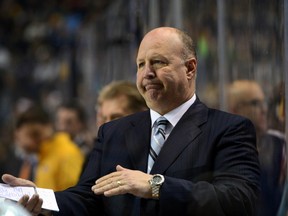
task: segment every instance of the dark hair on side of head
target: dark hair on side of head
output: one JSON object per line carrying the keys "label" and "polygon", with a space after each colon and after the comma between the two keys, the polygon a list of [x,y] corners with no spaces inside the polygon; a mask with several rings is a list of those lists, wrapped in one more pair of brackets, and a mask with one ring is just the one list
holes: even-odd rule
{"label": "dark hair on side of head", "polygon": [[192,38],[184,31],[183,31],[176,29],[176,31],[180,38],[183,43],[184,47],[184,49],[183,58],[185,59],[189,58],[194,57],[197,59],[196,48],[196,46]]}
{"label": "dark hair on side of head", "polygon": [[51,122],[50,116],[42,107],[37,105],[33,105],[25,111],[19,114],[16,118],[15,126],[17,130],[18,129],[21,127],[26,124],[34,123],[45,124],[50,124]]}
{"label": "dark hair on side of head", "polygon": [[82,105],[75,99],[71,99],[71,100],[63,102],[63,103],[58,106],[58,109],[62,108],[71,110],[75,111],[78,118],[81,122],[85,124],[87,120],[87,116],[85,111]]}

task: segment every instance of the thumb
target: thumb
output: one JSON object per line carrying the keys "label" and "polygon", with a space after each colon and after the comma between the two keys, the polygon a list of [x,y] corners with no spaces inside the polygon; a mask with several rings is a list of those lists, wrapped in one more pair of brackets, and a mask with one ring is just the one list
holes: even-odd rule
{"label": "thumb", "polygon": [[116,168],[117,171],[121,171],[128,170],[120,165],[117,165]]}
{"label": "thumb", "polygon": [[2,175],[2,178],[3,182],[4,182],[8,184],[13,185],[13,182],[15,182],[17,178],[15,176],[7,174]]}
{"label": "thumb", "polygon": [[36,185],[32,182],[28,180],[23,179],[15,177],[15,176],[7,174],[4,174],[3,176],[2,174],[2,178],[3,182],[12,186],[29,186],[36,187]]}

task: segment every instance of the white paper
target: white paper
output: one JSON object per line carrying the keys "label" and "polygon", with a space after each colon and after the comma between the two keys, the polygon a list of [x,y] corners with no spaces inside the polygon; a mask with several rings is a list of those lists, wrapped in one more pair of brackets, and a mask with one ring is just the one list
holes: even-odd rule
{"label": "white paper", "polygon": [[18,201],[22,196],[27,195],[30,197],[37,193],[42,200],[43,198],[43,203],[42,208],[45,209],[55,211],[59,211],[55,196],[54,191],[50,189],[39,188],[20,186],[15,187],[5,184],[1,184],[0,182],[0,197],[13,200]]}

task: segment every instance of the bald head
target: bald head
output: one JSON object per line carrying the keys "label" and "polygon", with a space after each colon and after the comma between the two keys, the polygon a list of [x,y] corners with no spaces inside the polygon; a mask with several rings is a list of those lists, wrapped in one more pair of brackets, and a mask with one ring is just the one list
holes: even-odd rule
{"label": "bald head", "polygon": [[261,99],[264,98],[264,94],[261,87],[260,86],[257,82],[250,80],[236,80],[229,86],[228,93],[228,97],[229,107],[230,111],[235,112],[237,111],[237,107],[242,103],[247,101],[248,100],[252,97],[253,98],[256,93]]}
{"label": "bald head", "polygon": [[182,44],[183,52],[182,54],[184,59],[193,57],[197,58],[196,52],[196,48],[194,42],[190,36],[186,33],[176,28],[170,27],[160,27],[152,30],[145,35],[143,39],[148,39],[151,37],[159,37],[160,40],[162,40],[167,37],[168,38],[172,36],[174,39],[172,40],[176,40],[175,39],[172,35],[176,35],[178,38],[180,43]]}
{"label": "bald head", "polygon": [[192,97],[195,91],[196,70],[197,64],[196,55],[192,39],[185,33],[177,29],[168,27],[160,27],[152,30],[145,35],[139,47],[137,58],[137,86],[139,91],[144,98],[148,106],[155,111],[163,115],[184,103]]}
{"label": "bald head", "polygon": [[257,132],[260,134],[265,132],[267,128],[267,122],[266,118],[267,113],[267,109],[265,105],[265,97],[263,91],[261,87],[257,82],[250,80],[237,80],[230,85],[228,89],[228,103],[229,111],[235,114],[241,115],[248,118],[253,122]]}

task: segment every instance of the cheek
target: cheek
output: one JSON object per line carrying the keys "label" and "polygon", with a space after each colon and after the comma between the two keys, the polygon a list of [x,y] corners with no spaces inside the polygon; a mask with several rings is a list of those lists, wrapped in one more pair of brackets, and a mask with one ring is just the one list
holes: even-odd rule
{"label": "cheek", "polygon": [[165,87],[168,91],[173,91],[173,94],[176,94],[180,92],[181,93],[185,87],[185,83],[183,81],[185,80],[181,80],[184,78],[177,76],[173,76],[173,74],[168,74],[168,76],[167,74],[163,80],[163,83]]}
{"label": "cheek", "polygon": [[240,112],[240,116],[242,113],[242,115],[255,122],[255,117],[257,116],[255,112],[252,110],[243,110],[241,114]]}
{"label": "cheek", "polygon": [[142,85],[142,80],[137,79],[136,84],[136,86],[140,94],[144,97],[144,89]]}
{"label": "cheek", "polygon": [[138,89],[141,85],[142,81],[142,75],[138,72],[137,71],[136,82],[137,87]]}
{"label": "cheek", "polygon": [[36,142],[32,139],[28,138],[21,138],[23,139],[19,139],[17,142],[17,145],[26,151],[28,151],[29,152],[34,150],[37,146]]}
{"label": "cheek", "polygon": [[263,117],[262,116],[262,114],[260,110],[258,109],[254,109],[256,108],[252,109],[251,110],[249,114],[250,117],[256,119]]}
{"label": "cheek", "polygon": [[248,119],[250,119],[257,127],[260,123],[261,125],[262,120],[262,116],[263,117],[261,113],[257,110],[255,109],[251,109],[249,113],[247,110],[247,115]]}

